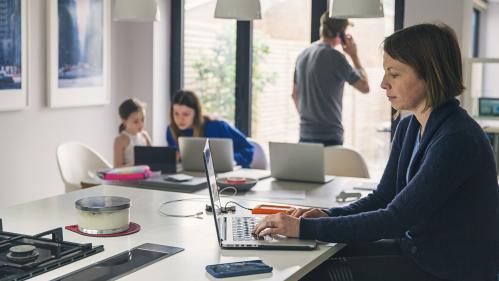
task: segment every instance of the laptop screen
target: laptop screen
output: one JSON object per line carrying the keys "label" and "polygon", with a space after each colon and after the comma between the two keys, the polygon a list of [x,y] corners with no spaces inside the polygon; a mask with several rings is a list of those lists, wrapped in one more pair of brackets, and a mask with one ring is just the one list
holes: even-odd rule
{"label": "laptop screen", "polygon": [[221,213],[221,204],[219,196],[218,187],[216,181],[216,177],[213,162],[212,156],[209,143],[209,140],[206,140],[205,146],[203,152],[203,160],[205,168],[211,204],[213,212],[216,227],[217,235],[219,243],[221,243],[220,229],[220,225],[219,221]]}
{"label": "laptop screen", "polygon": [[176,149],[172,147],[168,147],[138,146],[134,146],[134,165],[149,165],[154,172],[159,170],[163,173],[176,173]]}
{"label": "laptop screen", "polygon": [[[191,137],[179,137],[178,141],[180,154],[181,154],[182,164],[184,171],[202,171],[204,170],[202,154],[207,138]],[[214,167],[216,172],[227,172],[233,170],[234,153],[233,152],[233,143],[232,139],[216,138],[209,138],[210,144],[210,149],[212,156]]]}

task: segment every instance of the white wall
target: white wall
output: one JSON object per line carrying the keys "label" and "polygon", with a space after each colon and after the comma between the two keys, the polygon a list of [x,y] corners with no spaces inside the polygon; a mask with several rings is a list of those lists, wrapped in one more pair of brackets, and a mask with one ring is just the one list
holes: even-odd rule
{"label": "white wall", "polygon": [[480,40],[480,51],[481,57],[495,58],[499,58],[499,19],[499,0],[494,2],[489,2],[488,7],[486,11],[482,13],[482,19],[481,24],[483,24],[481,37]]}
{"label": "white wall", "polygon": [[114,79],[115,85],[114,91],[115,95],[120,97],[119,103],[126,98],[135,97],[147,104],[146,117],[146,129],[152,136],[154,145],[166,145],[165,130],[168,123],[169,95],[169,81],[170,27],[170,0],[158,0],[160,9],[161,21],[153,23],[134,23],[116,22],[112,24],[117,32],[113,38],[115,44],[114,53],[115,59],[113,63],[118,77]]}
{"label": "white wall", "polygon": [[[470,57],[470,52],[472,45],[471,40],[472,36],[472,22],[473,0],[405,0],[405,5],[404,26],[406,27],[422,23],[429,23],[442,22],[453,28],[455,32],[460,45],[462,57],[464,62],[463,74],[464,78],[467,77],[466,59]],[[472,102],[466,90],[461,97],[463,107],[470,110]],[[464,79],[465,87],[469,88],[466,78]]]}
{"label": "white wall", "polygon": [[[46,55],[46,1],[28,1],[28,93],[29,105],[25,110],[6,112],[0,112],[0,208],[59,194],[65,191],[58,172],[55,153],[58,144],[68,141],[80,141],[95,149],[111,162],[112,158],[112,145],[118,126],[117,107],[124,98],[135,96],[148,103],[147,128],[152,135],[155,143],[161,144],[166,118],[152,122],[152,116],[165,116],[168,105],[167,100],[161,96],[168,96],[169,70],[167,66],[169,50],[166,30],[169,30],[169,0],[160,0],[163,22],[152,24],[112,23],[111,56],[111,104],[102,106],[55,109],[48,108],[46,101],[46,72],[47,66]],[[155,101],[162,102],[160,107]],[[158,57],[153,59],[155,53]]]}
{"label": "white wall", "polygon": [[406,27],[421,23],[427,23],[442,22],[448,25],[455,30],[461,49],[463,55],[467,57],[471,46],[471,24],[473,0],[405,0],[405,5],[404,26]]}

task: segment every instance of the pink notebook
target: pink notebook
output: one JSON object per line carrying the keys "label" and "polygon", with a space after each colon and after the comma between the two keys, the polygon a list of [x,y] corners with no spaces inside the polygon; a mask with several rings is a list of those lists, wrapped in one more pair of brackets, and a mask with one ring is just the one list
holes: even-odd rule
{"label": "pink notebook", "polygon": [[99,176],[103,179],[108,180],[137,180],[144,179],[150,177],[152,173],[148,165],[141,165],[139,166],[135,166],[118,168],[102,170],[98,171]]}

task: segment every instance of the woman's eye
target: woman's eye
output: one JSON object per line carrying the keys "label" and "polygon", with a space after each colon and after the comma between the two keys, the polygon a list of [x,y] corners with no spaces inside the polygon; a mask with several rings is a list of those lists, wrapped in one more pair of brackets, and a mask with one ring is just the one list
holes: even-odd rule
{"label": "woman's eye", "polygon": [[391,77],[394,78],[398,77],[400,75],[396,74],[390,74]]}

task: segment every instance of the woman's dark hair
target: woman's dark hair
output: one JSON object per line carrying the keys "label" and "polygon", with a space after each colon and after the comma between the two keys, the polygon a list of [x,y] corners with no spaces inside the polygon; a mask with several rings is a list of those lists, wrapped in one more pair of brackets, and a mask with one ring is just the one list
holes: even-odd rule
{"label": "woman's dark hair", "polygon": [[210,119],[206,116],[203,115],[203,110],[201,102],[199,98],[193,91],[187,90],[179,90],[175,95],[172,101],[170,112],[170,118],[171,122],[170,126],[173,137],[177,142],[180,132],[180,130],[174,120],[173,105],[183,105],[193,109],[195,113],[192,126],[193,132],[193,137],[204,137],[204,123]]}
{"label": "woman's dark hair", "polygon": [[463,81],[461,53],[455,33],[448,25],[440,24],[421,24],[409,27],[396,32],[388,37],[384,41],[384,51],[392,58],[410,66],[426,84],[426,101],[425,110],[432,108],[436,108],[450,99],[461,94],[464,89]]}
{"label": "woman's dark hair", "polygon": [[[122,120],[125,120],[129,118],[129,117],[132,113],[140,111],[145,110],[145,104],[139,100],[134,98],[132,99],[128,99],[122,102],[120,106],[119,107],[119,115]],[[122,122],[119,127],[119,131],[120,133],[125,130],[125,126]]]}

